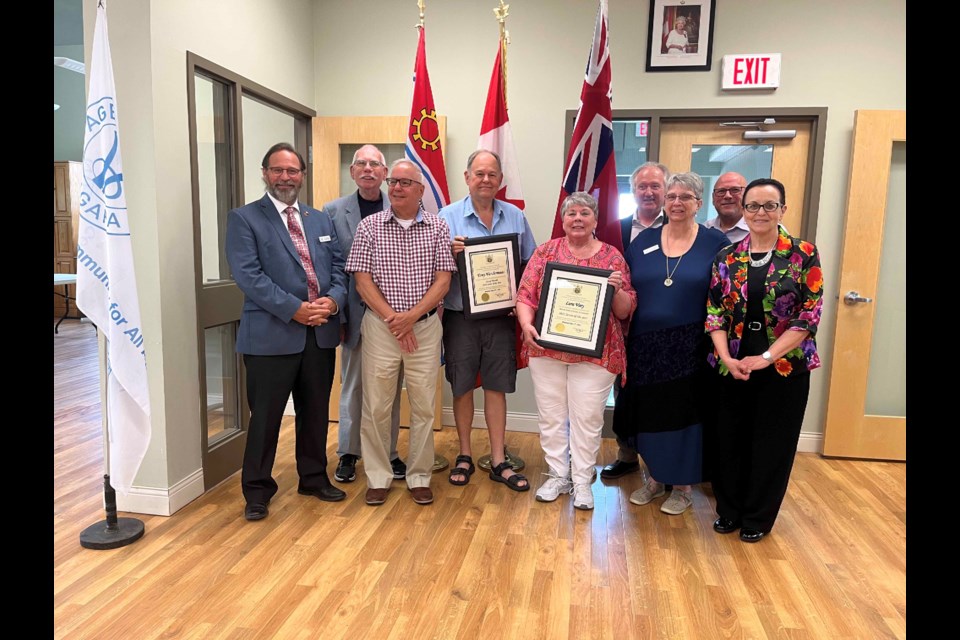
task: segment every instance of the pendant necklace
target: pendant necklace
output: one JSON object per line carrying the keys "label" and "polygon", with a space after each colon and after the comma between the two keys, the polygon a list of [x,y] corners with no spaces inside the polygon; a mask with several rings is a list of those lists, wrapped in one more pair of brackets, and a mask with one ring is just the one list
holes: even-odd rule
{"label": "pendant necklace", "polygon": [[666,254],[666,251],[664,250],[665,261],[666,265],[666,277],[663,282],[664,286],[668,287],[672,286],[673,282],[672,276],[674,275],[681,261],[684,254],[681,254],[678,258],[677,262],[671,271],[669,264],[669,258]]}

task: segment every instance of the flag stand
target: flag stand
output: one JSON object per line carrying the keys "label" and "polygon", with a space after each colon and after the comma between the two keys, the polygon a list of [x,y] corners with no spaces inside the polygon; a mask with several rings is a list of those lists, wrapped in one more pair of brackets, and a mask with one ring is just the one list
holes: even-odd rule
{"label": "flag stand", "polygon": [[[103,550],[119,548],[137,541],[144,535],[144,522],[135,518],[118,518],[117,514],[116,493],[110,482],[110,457],[109,434],[106,415],[102,422],[104,448],[104,505],[106,513],[106,519],[89,526],[80,533],[80,543],[82,547],[97,550]],[[98,356],[101,374],[100,378],[102,407],[109,407],[106,396],[109,392],[104,373],[107,365],[107,356],[105,335],[101,332],[98,338]]]}
{"label": "flag stand", "polygon": [[144,533],[144,524],[141,520],[134,518],[117,518],[116,493],[110,483],[110,475],[104,474],[104,498],[106,514],[106,519],[88,527],[80,535],[80,543],[82,547],[89,549],[102,550],[119,548],[130,544],[140,539]]}

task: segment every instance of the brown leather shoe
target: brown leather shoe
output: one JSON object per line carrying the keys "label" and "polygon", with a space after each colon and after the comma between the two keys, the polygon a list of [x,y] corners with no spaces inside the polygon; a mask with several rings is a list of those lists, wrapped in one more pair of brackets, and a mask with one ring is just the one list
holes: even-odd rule
{"label": "brown leather shoe", "polygon": [[422,505],[433,503],[433,495],[432,490],[428,487],[415,487],[410,490],[415,503]]}
{"label": "brown leather shoe", "polygon": [[378,489],[376,488],[367,488],[365,496],[365,502],[369,505],[381,505],[385,503],[389,489],[383,488]]}

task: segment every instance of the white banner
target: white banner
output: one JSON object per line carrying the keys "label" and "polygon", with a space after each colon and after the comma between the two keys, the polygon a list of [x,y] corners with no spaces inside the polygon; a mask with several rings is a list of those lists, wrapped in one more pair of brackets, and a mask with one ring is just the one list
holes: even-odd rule
{"label": "white banner", "polygon": [[107,341],[107,419],[109,435],[109,471],[113,487],[124,494],[128,493],[150,441],[150,409],[144,343],[135,278],[125,196],[114,82],[108,36],[106,10],[102,1],[98,6],[89,71],[90,79],[86,113],[83,161],[83,184],[81,188],[77,272],[77,307],[103,331]]}

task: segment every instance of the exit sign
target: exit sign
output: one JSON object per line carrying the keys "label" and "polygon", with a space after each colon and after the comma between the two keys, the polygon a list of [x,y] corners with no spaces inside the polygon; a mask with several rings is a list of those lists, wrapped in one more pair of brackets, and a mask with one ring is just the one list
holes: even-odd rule
{"label": "exit sign", "polygon": [[722,90],[735,90],[765,88],[777,88],[780,84],[781,54],[735,54],[724,56],[722,66]]}

